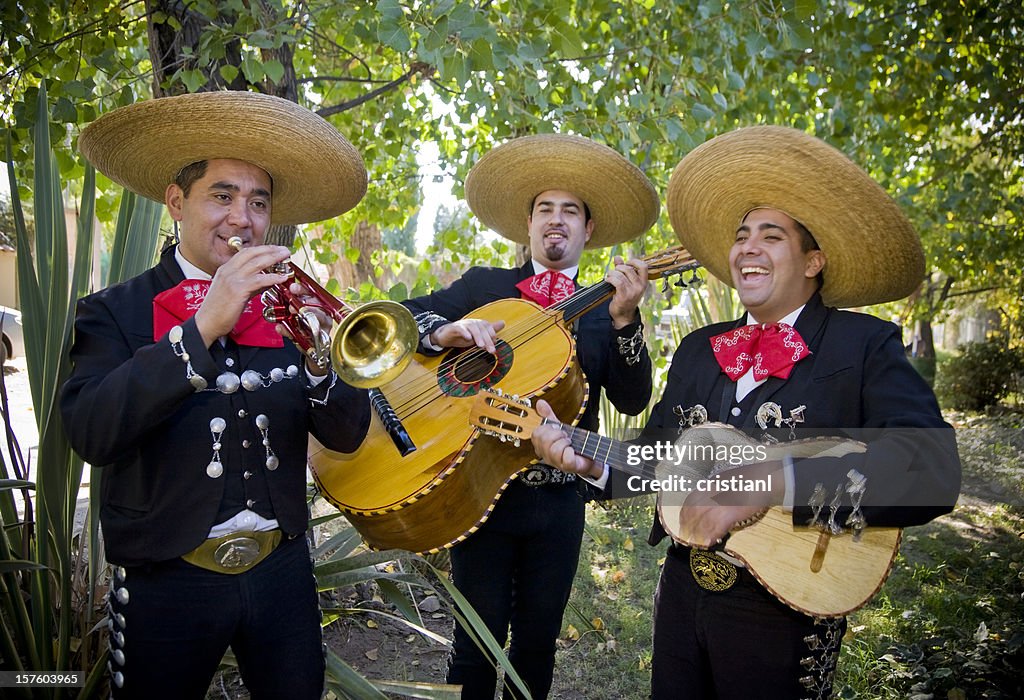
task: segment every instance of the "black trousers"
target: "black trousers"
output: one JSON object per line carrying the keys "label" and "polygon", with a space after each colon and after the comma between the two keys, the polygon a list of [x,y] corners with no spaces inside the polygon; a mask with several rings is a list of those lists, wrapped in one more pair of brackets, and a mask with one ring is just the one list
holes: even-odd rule
{"label": "black trousers", "polygon": [[244,682],[252,698],[319,699],[323,692],[325,667],[316,587],[306,538],[301,536],[283,541],[264,561],[246,572],[235,575],[214,573],[178,559],[151,565],[116,569],[109,601],[109,622],[111,634],[111,688],[116,700],[132,698],[183,700],[204,698],[221,659],[230,645],[234,653]]}
{"label": "black trousers", "polygon": [[[451,549],[452,571],[455,584],[481,617],[499,644],[504,645],[510,630],[509,660],[528,687],[534,700],[546,698],[552,682],[556,642],[577,567],[584,522],[585,503],[574,484],[528,487],[516,479],[505,491],[487,522],[475,534]],[[496,662],[483,654],[465,631],[457,624],[447,683],[463,684],[463,700],[493,700],[496,683]],[[522,697],[511,691],[506,682],[505,699]]]}
{"label": "black trousers", "polygon": [[726,591],[708,591],[698,585],[690,570],[688,547],[670,546],[655,596],[652,698],[660,700],[685,698],[727,700],[790,700],[830,698],[835,663],[846,624],[845,618],[821,621],[792,610],[770,595],[747,570],[739,568],[736,583]]}

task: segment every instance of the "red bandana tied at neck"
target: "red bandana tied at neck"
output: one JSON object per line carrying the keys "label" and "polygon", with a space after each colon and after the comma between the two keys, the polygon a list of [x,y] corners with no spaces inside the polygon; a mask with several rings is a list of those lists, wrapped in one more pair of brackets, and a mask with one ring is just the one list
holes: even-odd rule
{"label": "red bandana tied at neck", "polygon": [[546,308],[567,298],[576,290],[571,278],[558,271],[550,270],[537,274],[520,282],[516,286],[521,293],[522,297],[536,303],[542,307]]}
{"label": "red bandana tied at neck", "polygon": [[[205,298],[211,284],[208,280],[187,279],[177,285],[159,294],[153,299],[153,313],[154,341],[159,340],[173,327],[194,316]],[[273,324],[265,320],[262,315],[262,303],[258,297],[253,297],[249,301],[236,325],[229,335],[238,345],[283,348],[283,338],[277,332]]]}
{"label": "red bandana tied at neck", "polygon": [[710,338],[716,361],[732,381],[736,381],[752,368],[754,379],[759,382],[771,376],[787,379],[796,363],[810,354],[805,342],[795,328],[783,323],[762,325],[748,325]]}

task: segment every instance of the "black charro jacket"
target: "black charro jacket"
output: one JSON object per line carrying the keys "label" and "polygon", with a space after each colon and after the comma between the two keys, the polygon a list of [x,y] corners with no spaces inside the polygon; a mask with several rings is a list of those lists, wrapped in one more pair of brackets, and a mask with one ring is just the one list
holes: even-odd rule
{"label": "black charro jacket", "polygon": [[[287,339],[282,348],[204,346],[193,319],[182,323],[183,343],[194,371],[204,377],[212,389],[221,372],[253,370],[265,377],[275,368],[297,367],[296,378],[267,382],[255,391],[240,389],[231,395],[212,390],[197,392],[186,377],[186,366],[165,336],[154,341],[152,298],[179,283],[184,277],[169,247],[155,267],[130,280],[79,300],[71,356],[74,370],[62,390],[61,412],[71,445],[88,463],[102,467],[100,515],[108,560],[119,565],[136,565],[173,559],[199,546],[221,517],[239,512],[252,497],[252,509],[261,515],[276,518],[285,534],[296,535],[307,530],[306,486],[307,442],[310,431],[325,445],[342,452],[356,449],[368,430],[370,415],[367,394],[330,377],[313,389],[308,388],[301,352]],[[213,478],[206,472],[214,453],[211,420],[221,417],[227,425],[220,437],[223,474]],[[266,469],[268,453],[255,419],[262,414],[270,420],[266,439],[281,465],[274,470]]]}

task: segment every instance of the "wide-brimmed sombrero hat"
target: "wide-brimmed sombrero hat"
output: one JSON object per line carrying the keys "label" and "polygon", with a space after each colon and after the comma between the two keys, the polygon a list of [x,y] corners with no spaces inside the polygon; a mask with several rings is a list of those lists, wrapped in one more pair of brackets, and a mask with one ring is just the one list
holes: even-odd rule
{"label": "wide-brimmed sombrero hat", "polygon": [[470,208],[488,228],[515,242],[529,245],[527,220],[535,197],[546,190],[560,190],[570,192],[584,201],[590,210],[595,227],[586,248],[598,248],[633,239],[648,230],[657,219],[660,207],[656,191],[643,172],[611,148],[579,136],[546,134],[518,138],[496,147],[483,156],[470,171],[465,182],[466,199]]}
{"label": "wide-brimmed sombrero hat", "polygon": [[116,109],[87,126],[79,136],[79,148],[89,162],[110,179],[143,196],[163,203],[165,190],[183,167],[199,160],[234,159],[252,163],[267,172],[273,179],[271,217],[274,224],[299,224],[332,218],[354,207],[366,192],[367,174],[358,151],[327,121],[305,108],[284,99],[251,92],[225,91],[190,94],[151,100]]}
{"label": "wide-brimmed sombrero hat", "polygon": [[887,193],[869,176],[841,152],[817,138],[796,129],[771,126],[746,127],[714,138],[688,153],[676,167],[669,181],[666,202],[672,226],[683,246],[716,277],[732,286],[728,257],[736,231],[746,214],[757,207],[781,210],[806,227],[815,238],[826,257],[821,293],[825,305],[848,308],[906,298],[924,277],[924,258],[920,240],[907,217]]}

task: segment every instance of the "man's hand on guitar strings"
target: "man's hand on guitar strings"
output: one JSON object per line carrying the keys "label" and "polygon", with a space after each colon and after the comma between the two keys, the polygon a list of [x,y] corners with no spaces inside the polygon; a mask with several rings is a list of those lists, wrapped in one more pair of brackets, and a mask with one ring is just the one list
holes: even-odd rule
{"label": "man's hand on guitar strings", "polygon": [[496,350],[497,334],[505,327],[505,321],[492,322],[480,319],[466,318],[439,327],[430,334],[430,342],[439,347],[480,347],[493,355]]}
{"label": "man's hand on guitar strings", "polygon": [[[588,457],[576,454],[572,447],[570,437],[559,426],[543,423],[532,431],[532,441],[537,455],[543,462],[566,472],[600,479],[604,469]],[[549,404],[543,400],[537,400],[536,411],[542,418],[558,420]]]}

